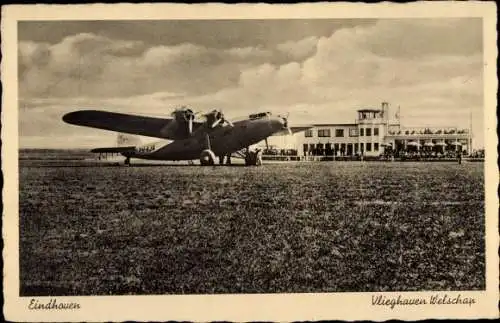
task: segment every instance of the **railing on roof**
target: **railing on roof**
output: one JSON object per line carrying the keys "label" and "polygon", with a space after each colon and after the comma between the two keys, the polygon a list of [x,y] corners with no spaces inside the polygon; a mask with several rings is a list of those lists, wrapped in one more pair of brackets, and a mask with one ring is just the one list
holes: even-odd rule
{"label": "railing on roof", "polygon": [[454,127],[445,127],[447,128],[439,127],[419,127],[417,128],[405,128],[398,130],[389,130],[388,133],[390,135],[408,136],[415,135],[438,135],[459,134],[469,134],[469,129],[461,129]]}

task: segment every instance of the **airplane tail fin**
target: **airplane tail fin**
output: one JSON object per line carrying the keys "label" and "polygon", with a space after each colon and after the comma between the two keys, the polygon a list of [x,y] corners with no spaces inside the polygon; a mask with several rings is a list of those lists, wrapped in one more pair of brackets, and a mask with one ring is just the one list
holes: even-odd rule
{"label": "airplane tail fin", "polygon": [[93,153],[100,153],[99,159],[103,158],[108,159],[108,155],[101,157],[101,154],[107,154],[111,154],[111,158],[117,154],[125,156],[128,154],[135,152],[136,148],[141,145],[141,140],[136,136],[132,136],[127,134],[119,133],[117,137],[116,147],[109,147],[95,148],[90,151]]}
{"label": "airplane tail fin", "polygon": [[124,147],[137,146],[141,145],[141,141],[139,137],[131,135],[120,133],[117,136],[117,147]]}

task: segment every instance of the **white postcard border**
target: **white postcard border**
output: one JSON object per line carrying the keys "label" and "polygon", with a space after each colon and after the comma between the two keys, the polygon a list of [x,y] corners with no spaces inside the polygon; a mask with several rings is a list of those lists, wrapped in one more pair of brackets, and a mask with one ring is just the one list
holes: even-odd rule
{"label": "white postcard border", "polygon": [[[498,183],[496,120],[496,93],[498,86],[496,71],[496,8],[494,2],[417,2],[405,4],[382,3],[378,4],[324,3],[288,5],[233,5],[211,4],[190,5],[176,4],[120,4],[104,5],[100,4],[67,6],[52,5],[2,6],[2,82],[3,88],[2,107],[2,168],[4,179],[3,201],[4,275],[4,315],[8,321],[111,321],[134,320],[221,321],[289,321],[338,319],[343,320],[381,320],[392,319],[413,320],[431,318],[498,318],[499,281],[498,240],[498,198],[496,194]],[[485,147],[487,152],[485,164],[486,196],[486,291],[377,293],[271,294],[242,295],[128,296],[40,297],[19,297],[18,155],[17,92],[17,20],[142,19],[257,19],[274,18],[325,18],[482,17],[484,25]],[[372,296],[382,295],[388,298],[420,298],[429,299],[432,295],[445,295],[475,298],[476,303],[471,305],[451,305],[391,306],[372,306]],[[56,298],[58,302],[78,303],[80,308],[73,310],[29,310],[33,298],[44,303]]]}

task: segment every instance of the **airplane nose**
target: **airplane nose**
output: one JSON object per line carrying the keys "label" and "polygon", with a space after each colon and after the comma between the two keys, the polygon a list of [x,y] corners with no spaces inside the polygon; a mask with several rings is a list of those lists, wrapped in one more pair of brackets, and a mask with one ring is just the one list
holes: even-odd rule
{"label": "airplane nose", "polygon": [[280,116],[276,116],[271,119],[271,125],[273,133],[278,134],[283,134],[283,135],[287,134],[291,134],[291,130],[288,126],[288,122],[287,117]]}
{"label": "airplane nose", "polygon": [[271,121],[272,125],[274,129],[279,130],[283,129],[287,127],[287,122],[285,118],[281,117],[273,117],[273,119]]}

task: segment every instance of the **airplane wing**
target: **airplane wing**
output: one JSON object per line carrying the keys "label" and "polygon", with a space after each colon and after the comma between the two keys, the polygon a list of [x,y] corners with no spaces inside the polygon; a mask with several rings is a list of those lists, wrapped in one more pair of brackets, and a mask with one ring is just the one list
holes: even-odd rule
{"label": "airplane wing", "polygon": [[[165,139],[180,139],[178,138],[172,138],[172,135],[162,130],[170,123],[174,120],[172,119],[132,115],[112,112],[92,110],[82,110],[69,113],[63,116],[63,121],[70,124],[95,128],[119,132],[137,135],[153,137]],[[203,123],[195,122],[193,124],[193,130],[197,129]]]}
{"label": "airplane wing", "polygon": [[294,126],[290,127],[291,131],[293,134],[299,132],[307,130],[313,127],[311,126],[297,126],[293,127]]}
{"label": "airplane wing", "polygon": [[281,136],[292,135],[299,132],[307,130],[313,127],[314,126],[293,126],[273,134],[273,136]]}

